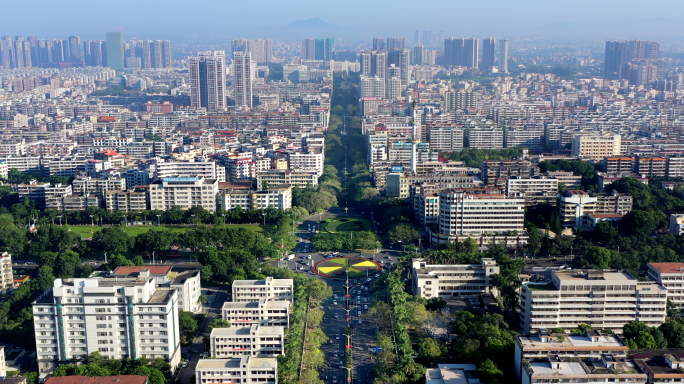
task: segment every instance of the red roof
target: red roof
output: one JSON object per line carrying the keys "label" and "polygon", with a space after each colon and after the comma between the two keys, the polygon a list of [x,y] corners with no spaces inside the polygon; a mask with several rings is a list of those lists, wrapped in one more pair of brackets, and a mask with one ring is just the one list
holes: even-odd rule
{"label": "red roof", "polygon": [[78,376],[49,377],[44,384],[143,384],[147,383],[147,376],[129,375],[120,375],[118,376],[92,377]]}
{"label": "red roof", "polygon": [[167,275],[170,271],[172,267],[170,266],[121,266],[114,270],[113,275],[128,276],[134,274],[139,274],[142,270],[146,269],[150,271],[150,275]]}
{"label": "red roof", "polygon": [[649,263],[649,267],[650,266],[654,269],[660,273],[680,273],[680,268],[684,268],[684,263],[678,262],[673,262],[671,263]]}
{"label": "red roof", "polygon": [[599,214],[591,213],[590,216],[594,218],[621,218],[625,216],[622,214]]}

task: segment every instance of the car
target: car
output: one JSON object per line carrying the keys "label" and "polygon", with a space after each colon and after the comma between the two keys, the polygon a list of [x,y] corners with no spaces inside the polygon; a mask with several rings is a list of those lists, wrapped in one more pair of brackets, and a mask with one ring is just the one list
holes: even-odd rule
{"label": "car", "polygon": [[196,349],[192,348],[188,351],[191,353],[198,353],[198,351]]}
{"label": "car", "polygon": [[359,295],[357,295],[357,299],[360,300],[361,298],[361,296]]}
{"label": "car", "polygon": [[345,355],[345,354],[344,350],[341,350],[340,353],[340,357],[344,357]]}
{"label": "car", "polygon": [[366,310],[369,308],[367,304],[365,304],[364,307],[365,311]]}
{"label": "car", "polygon": [[338,297],[338,295],[336,294],[334,294],[334,299],[337,299]]}
{"label": "car", "polygon": [[187,367],[189,363],[186,361],[184,362],[183,362],[182,366],[183,368]]}
{"label": "car", "polygon": [[338,357],[339,354],[337,350],[335,350],[334,352],[333,350],[333,355],[334,357]]}
{"label": "car", "polygon": [[340,339],[340,335],[338,334],[336,334],[335,339],[338,340]]}
{"label": "car", "polygon": [[334,300],[333,303],[335,305],[337,305],[337,300]]}
{"label": "car", "polygon": [[339,315],[338,314],[334,314],[334,318],[337,319],[339,318]]}
{"label": "car", "polygon": [[363,299],[363,303],[367,303],[367,298],[364,297]]}
{"label": "car", "polygon": [[337,378],[335,377],[332,378],[332,383],[335,384],[337,383]]}
{"label": "car", "polygon": [[343,362],[341,360],[339,363],[339,367],[340,369],[344,369],[345,367]]}

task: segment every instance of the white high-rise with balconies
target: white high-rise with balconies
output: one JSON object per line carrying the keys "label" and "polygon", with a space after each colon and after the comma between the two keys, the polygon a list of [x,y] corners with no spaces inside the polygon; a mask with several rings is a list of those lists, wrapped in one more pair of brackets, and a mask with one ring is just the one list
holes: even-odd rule
{"label": "white high-rise with balconies", "polygon": [[233,71],[233,79],[235,104],[237,108],[251,110],[253,106],[252,97],[252,90],[253,68],[252,60],[250,52],[234,52]]}
{"label": "white high-rise with balconies", "polygon": [[222,51],[207,51],[205,52],[199,52],[197,56],[188,58],[190,87],[191,107],[196,108],[205,108],[209,111],[220,111],[224,110],[226,106],[225,83],[225,53]]}
{"label": "white high-rise with balconies", "polygon": [[104,359],[122,360],[128,358],[166,359],[173,367],[180,362],[179,310],[177,302],[177,290],[173,288],[158,288],[149,273],[140,273],[137,278],[109,279],[78,278],[72,279],[55,279],[54,287],[41,294],[32,304],[39,373],[49,373],[66,361],[81,361],[94,352],[99,352]]}

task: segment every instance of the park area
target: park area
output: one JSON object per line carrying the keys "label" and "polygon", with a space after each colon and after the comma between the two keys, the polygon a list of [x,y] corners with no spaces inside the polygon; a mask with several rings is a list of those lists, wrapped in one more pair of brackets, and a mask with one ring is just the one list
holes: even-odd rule
{"label": "park area", "polygon": [[333,278],[344,278],[348,269],[348,276],[351,278],[355,278],[371,276],[382,271],[382,268],[380,264],[374,261],[358,257],[339,257],[337,258],[325,259],[318,262],[314,265],[314,272],[321,276]]}
{"label": "park area", "polygon": [[[121,227],[130,237],[134,237],[140,234],[148,232],[151,230],[164,230],[183,233],[196,227],[192,225],[163,225],[159,226],[155,225],[130,225]],[[79,226],[70,226],[68,227],[72,232],[85,238],[89,238],[92,237],[93,233],[101,230],[106,227],[100,226],[88,226],[83,225]],[[263,230],[262,225],[250,224],[238,224],[234,225],[225,225],[225,227],[234,229],[243,228],[255,232],[262,232]]]}
{"label": "park area", "polygon": [[360,231],[372,231],[372,224],[369,220],[357,217],[341,217],[339,218],[329,219],[323,222],[322,223],[322,230],[331,233],[345,232]]}

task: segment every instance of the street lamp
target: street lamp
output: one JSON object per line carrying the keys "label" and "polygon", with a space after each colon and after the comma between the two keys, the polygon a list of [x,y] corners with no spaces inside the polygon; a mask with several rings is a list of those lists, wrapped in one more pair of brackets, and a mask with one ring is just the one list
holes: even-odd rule
{"label": "street lamp", "polygon": [[225,220],[226,214],[222,214],[223,219],[223,223],[225,226]]}
{"label": "street lamp", "polygon": [[195,214],[191,214],[192,220],[194,225],[196,226],[195,218]]}
{"label": "street lamp", "polygon": [[126,228],[127,226],[127,215],[123,215],[125,224]]}
{"label": "street lamp", "polygon": [[91,221],[91,227],[94,227],[94,216],[92,215],[90,215]]}
{"label": "street lamp", "polygon": [[158,219],[157,224],[159,227],[160,225],[160,216],[162,215],[156,215]]}
{"label": "street lamp", "polygon": [[62,225],[61,221],[62,215],[58,215],[57,217],[59,218],[60,226]]}
{"label": "street lamp", "polygon": [[262,213],[263,219],[263,226],[265,226],[265,222],[266,214],[265,212]]}

